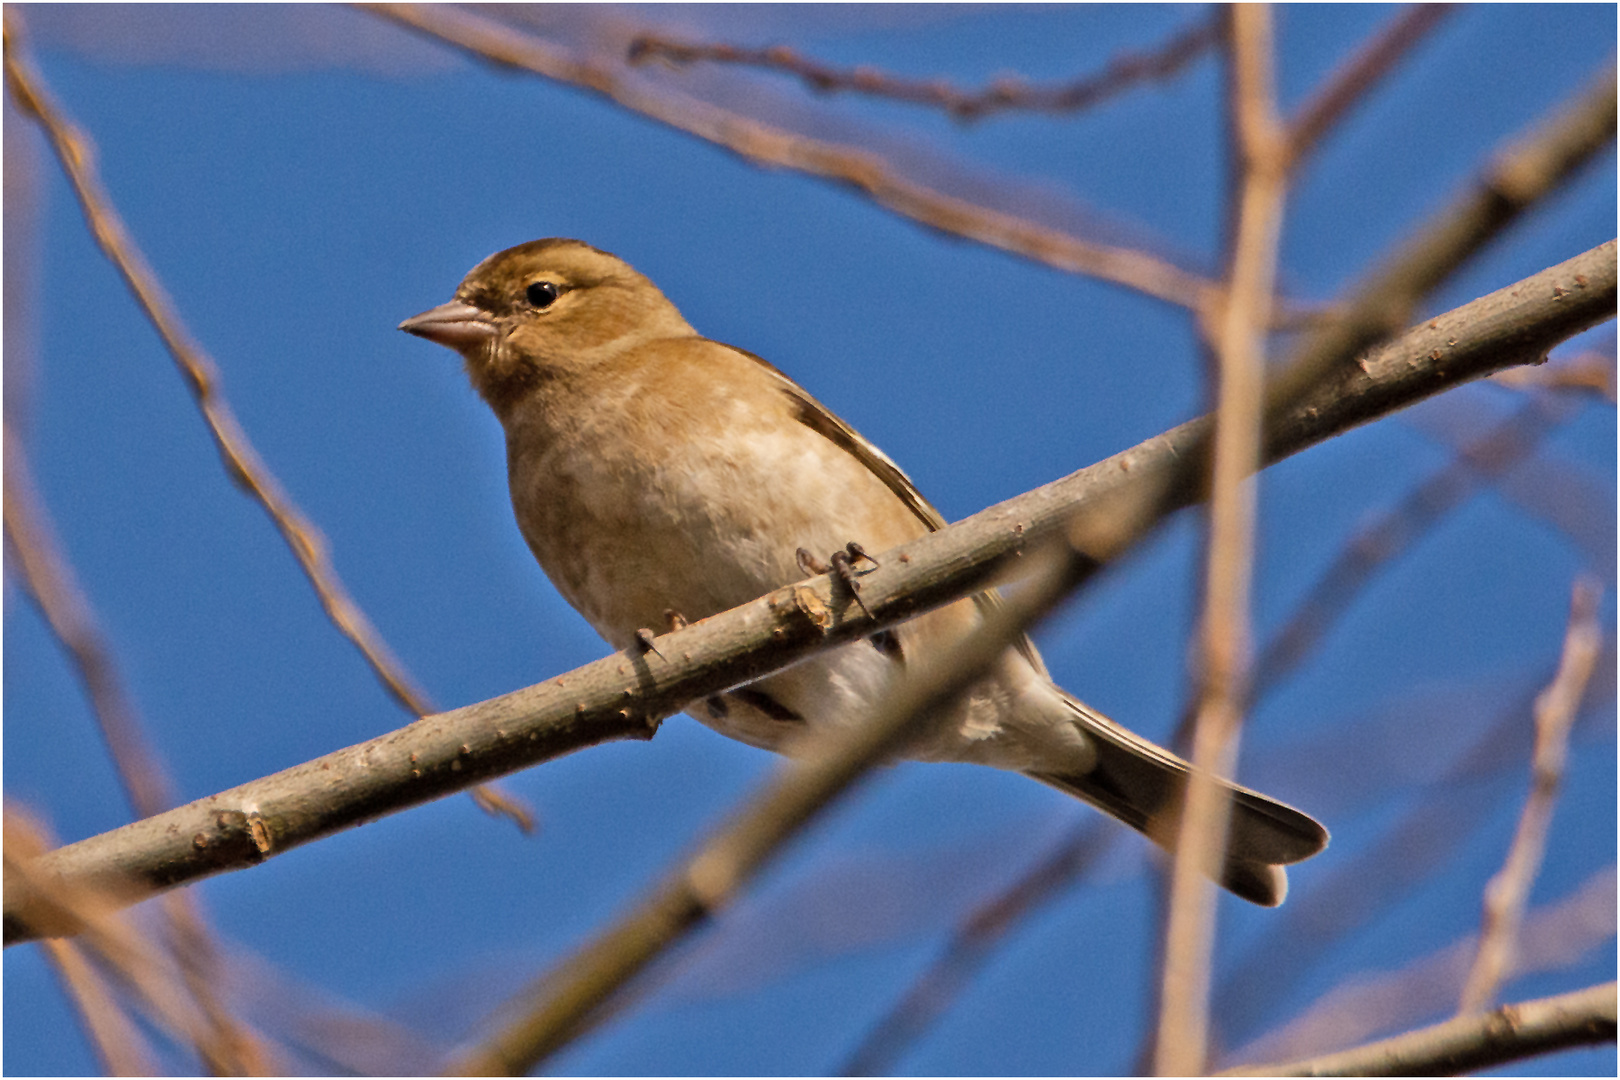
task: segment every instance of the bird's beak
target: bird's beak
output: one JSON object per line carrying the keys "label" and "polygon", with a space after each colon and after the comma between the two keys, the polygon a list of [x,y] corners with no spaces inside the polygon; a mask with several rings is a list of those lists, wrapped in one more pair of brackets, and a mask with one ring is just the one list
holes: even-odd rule
{"label": "bird's beak", "polygon": [[416,315],[399,324],[399,329],[458,351],[480,346],[494,338],[498,329],[480,308],[460,302],[450,302]]}

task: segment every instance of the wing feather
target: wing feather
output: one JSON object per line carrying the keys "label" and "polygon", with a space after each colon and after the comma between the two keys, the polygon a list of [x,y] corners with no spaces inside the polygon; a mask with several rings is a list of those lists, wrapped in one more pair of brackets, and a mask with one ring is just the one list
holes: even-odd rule
{"label": "wing feather", "polygon": [[[770,374],[793,403],[796,419],[854,457],[887,486],[929,531],[939,531],[947,524],[940,512],[922,495],[914,483],[894,461],[806,391],[782,371],[759,356],[734,346],[727,346],[757,364]],[[1043,677],[1048,675],[1045,665],[1026,634],[1015,644],[1019,651]],[[996,592],[988,590],[972,597],[983,613],[987,613],[999,607],[1001,600]]]}

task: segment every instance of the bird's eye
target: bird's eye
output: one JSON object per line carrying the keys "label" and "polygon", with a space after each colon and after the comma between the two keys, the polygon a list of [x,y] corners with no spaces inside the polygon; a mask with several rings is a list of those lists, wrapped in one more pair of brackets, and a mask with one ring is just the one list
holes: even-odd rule
{"label": "bird's eye", "polygon": [[527,286],[525,295],[528,302],[537,309],[543,309],[548,307],[556,301],[561,291],[557,284],[547,281],[536,281]]}

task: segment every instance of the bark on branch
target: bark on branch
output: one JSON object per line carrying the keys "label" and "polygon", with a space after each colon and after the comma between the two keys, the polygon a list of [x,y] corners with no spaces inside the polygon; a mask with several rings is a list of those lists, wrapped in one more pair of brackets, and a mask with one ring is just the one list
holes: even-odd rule
{"label": "bark on branch", "polygon": [[1450,1075],[1472,1072],[1559,1050],[1616,1041],[1616,983],[1610,982],[1575,992],[1503,1006],[1490,1012],[1464,1017],[1338,1053],[1271,1066],[1228,1070],[1221,1076],[1303,1076],[1308,1077]]}
{"label": "bark on branch", "polygon": [[[1145,487],[1163,490],[1156,504],[1171,511],[1197,502],[1203,489],[1182,460],[1207,443],[1209,420],[1203,417],[879,557],[883,566],[862,578],[862,595],[870,618],[825,576],[795,585],[657,639],[658,653],[621,652],[534,686],[420,720],[383,736],[48,853],[31,869],[70,884],[123,882],[130,901],[216,873],[251,866],[301,844],[564,754],[613,739],[652,736],[660,719],[697,700],[984,588],[1017,563],[1022,552],[1065,527],[1079,508]],[[1448,388],[1515,365],[1538,362],[1560,341],[1615,315],[1617,249],[1613,241],[1428,321],[1365,355],[1276,421],[1267,431],[1264,455],[1268,464]],[[74,923],[9,874],[4,887],[4,944],[72,932]]]}

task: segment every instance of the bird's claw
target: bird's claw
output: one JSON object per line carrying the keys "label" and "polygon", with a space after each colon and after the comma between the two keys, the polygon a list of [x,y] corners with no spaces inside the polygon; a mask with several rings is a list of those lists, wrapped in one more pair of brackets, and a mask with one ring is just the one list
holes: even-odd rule
{"label": "bird's claw", "polygon": [[635,631],[634,640],[641,654],[651,652],[663,659],[663,655],[654,644],[655,636],[651,630],[646,628],[642,628]]}
{"label": "bird's claw", "polygon": [[829,572],[831,567],[817,559],[807,548],[799,547],[796,553],[797,564],[801,571],[809,575],[821,575]]}
{"label": "bird's claw", "polygon": [[823,563],[804,547],[797,549],[796,556],[798,565],[803,572],[817,575],[831,572],[845,587],[869,619],[873,615],[860,595],[858,580],[859,574],[854,568],[854,564],[861,561],[871,562],[875,568],[878,564],[858,542],[850,541],[843,550],[835,551],[830,557],[830,564]]}

